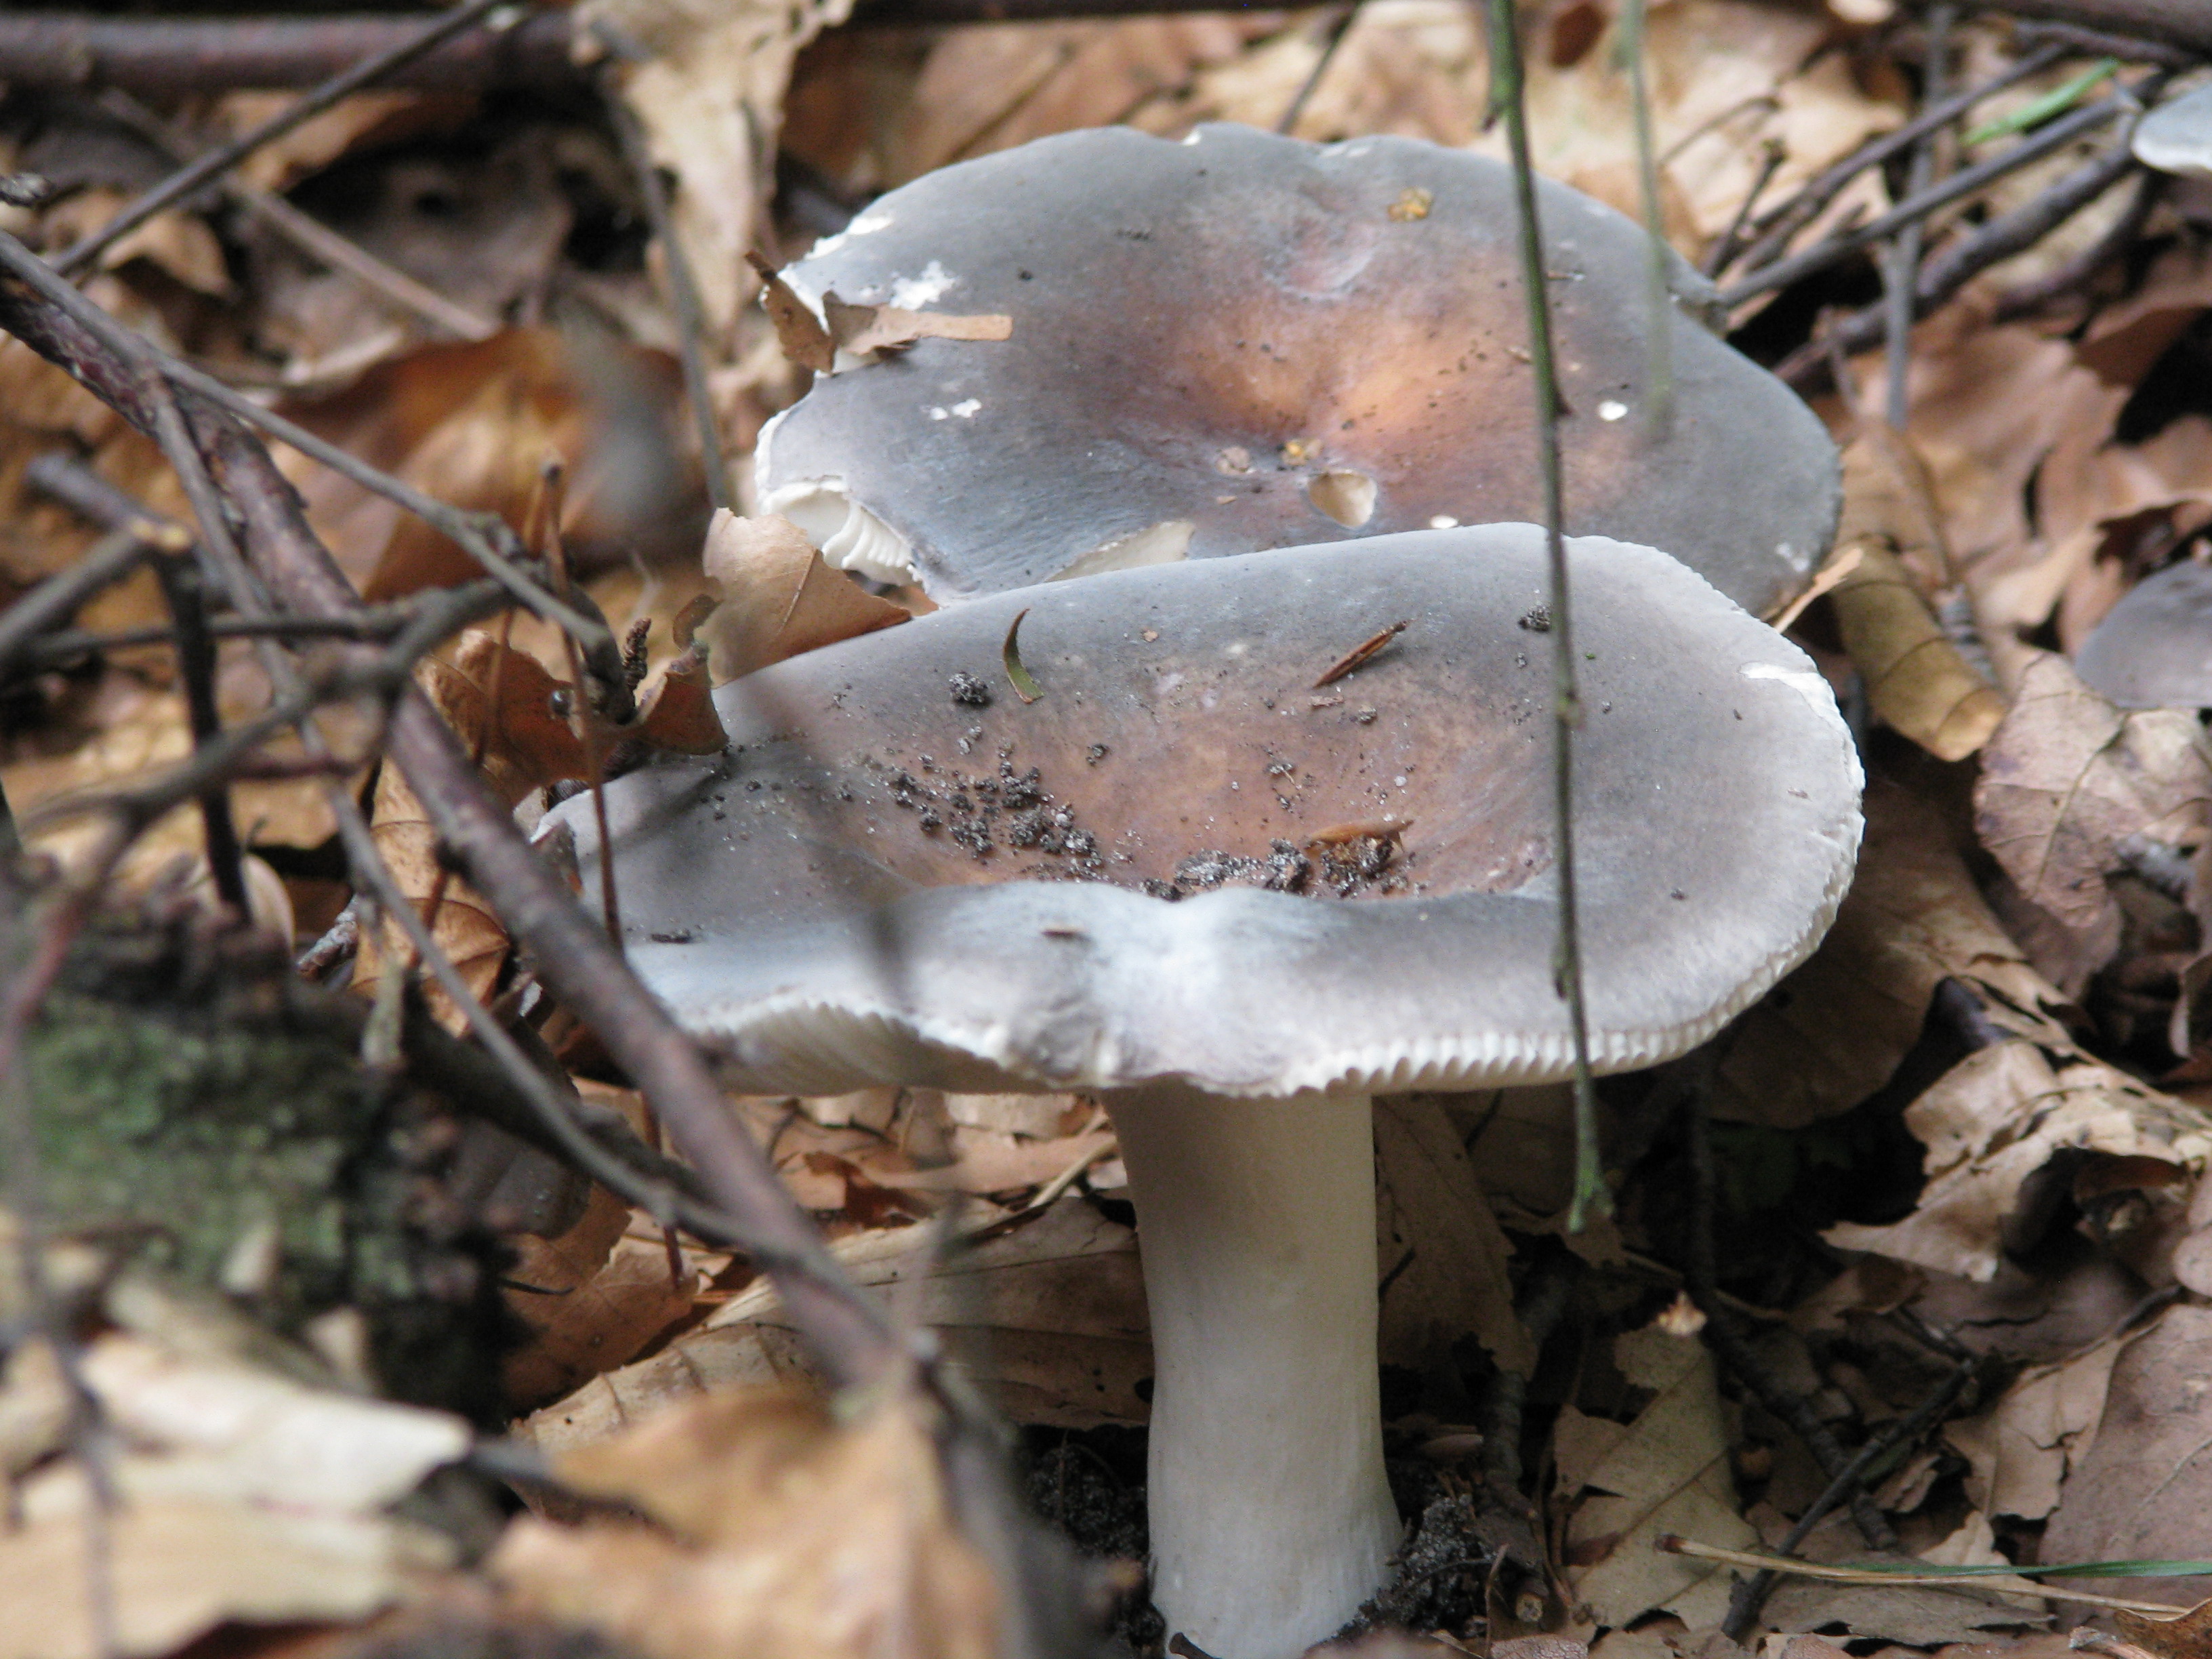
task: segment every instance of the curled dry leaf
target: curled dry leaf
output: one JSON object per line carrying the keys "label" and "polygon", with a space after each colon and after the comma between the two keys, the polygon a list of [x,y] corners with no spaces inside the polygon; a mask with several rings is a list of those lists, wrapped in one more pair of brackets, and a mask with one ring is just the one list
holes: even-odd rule
{"label": "curled dry leaf", "polygon": [[709,527],[703,558],[707,575],[721,587],[726,600],[699,626],[698,637],[707,641],[714,680],[719,684],[786,658],[908,620],[906,610],[874,596],[825,564],[798,526],[778,516],[744,518],[718,510]]}
{"label": "curled dry leaf", "polygon": [[2104,878],[2123,866],[2117,845],[2130,836],[2185,846],[2203,841],[2212,802],[2212,768],[2195,713],[2179,710],[2122,712],[2083,684],[2063,658],[2045,653],[2028,663],[2016,700],[1990,745],[1974,794],[1977,834],[2025,896],[2069,930],[2085,934],[2112,918],[2117,906]]}
{"label": "curled dry leaf", "polygon": [[1831,599],[1847,652],[1864,680],[1872,708],[1886,723],[1942,760],[1961,760],[1984,745],[2005,714],[2003,699],[1964,658],[1948,637],[1907,569],[1882,538],[1869,536],[1846,544],[1859,556],[1856,567],[1835,583]]}
{"label": "curled dry leaf", "polygon": [[762,303],[775,331],[778,344],[787,360],[797,368],[819,374],[829,374],[835,366],[836,345],[830,330],[811,307],[763,258],[749,251],[744,259],[763,283]]}
{"label": "curled dry leaf", "polygon": [[998,1596],[987,1565],[953,1526],[942,1491],[936,1448],[918,1403],[904,1395],[877,1401],[864,1417],[840,1423],[811,1392],[782,1387],[714,1393],[672,1406],[617,1437],[556,1455],[556,1474],[573,1489],[634,1505],[659,1526],[603,1522],[567,1529],[527,1516],[509,1528],[489,1567],[524,1608],[591,1626],[651,1659],[692,1659],[702,1653],[743,1653],[758,1659],[989,1659],[999,1651]]}
{"label": "curled dry leaf", "polygon": [[1674,1613],[1692,1627],[1717,1624],[1727,1610],[1730,1579],[1712,1563],[1661,1553],[1654,1545],[1660,1534],[1674,1533],[1732,1548],[1755,1543],[1757,1534],[1739,1516],[1728,1459],[1727,1438],[1713,1363],[1704,1344],[1652,1327],[1623,1334],[1614,1344],[1614,1359],[1632,1385],[1654,1392],[1650,1402],[1627,1425],[1565,1407],[1555,1436],[1560,1492],[1579,1499],[1568,1522],[1566,1552],[1571,1595],[1599,1625],[1622,1628],[1655,1607]]}
{"label": "curled dry leaf", "polygon": [[2021,1038],[2009,1038],[1969,1054],[1905,1110],[1905,1124],[1925,1146],[1928,1181],[1913,1214],[1890,1225],[1838,1224],[1823,1236],[1841,1249],[1868,1250],[1985,1283],[1995,1275],[2002,1250],[2014,1242],[2008,1227],[2027,1206],[2031,1179],[2062,1153],[2088,1152],[2151,1159],[2180,1168],[2201,1166],[2212,1146],[2212,1126],[2200,1112],[2097,1060]]}

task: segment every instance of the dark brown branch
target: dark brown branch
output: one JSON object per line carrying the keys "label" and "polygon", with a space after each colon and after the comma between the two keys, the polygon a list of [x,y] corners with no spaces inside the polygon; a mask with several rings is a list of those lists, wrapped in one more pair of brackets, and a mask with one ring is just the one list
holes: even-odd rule
{"label": "dark brown branch", "polygon": [[2114,34],[2153,40],[2203,56],[2212,56],[2212,8],[2201,0],[1969,0],[1970,9],[2074,25]]}
{"label": "dark brown branch", "polygon": [[2016,42],[2025,49],[2051,43],[2060,45],[2074,54],[2087,57],[2112,57],[2123,62],[2148,64],[2174,70],[2186,69],[2199,60],[2197,55],[2171,46],[2074,24],[2057,22],[2030,22],[2018,26]]}
{"label": "dark brown branch", "polygon": [[[0,12],[0,80],[22,88],[116,87],[144,96],[166,97],[222,88],[295,88],[311,87],[383,54],[422,30],[423,17],[398,13],[294,18],[109,17],[58,11]],[[555,88],[575,84],[579,73],[570,57],[571,21],[565,13],[533,13],[512,29],[471,28],[386,73],[384,86],[425,91],[474,91],[508,86]]]}

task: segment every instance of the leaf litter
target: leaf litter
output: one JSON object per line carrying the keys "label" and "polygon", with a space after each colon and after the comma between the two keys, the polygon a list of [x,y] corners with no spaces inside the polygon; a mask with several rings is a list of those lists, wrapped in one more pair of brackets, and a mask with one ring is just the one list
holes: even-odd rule
{"label": "leaf litter", "polygon": [[[1850,702],[1863,696],[1869,839],[1856,884],[1827,942],[1714,1055],[1717,1212],[1685,1214],[1675,1073],[1607,1085],[1606,1128],[1622,1215],[1590,1235],[1563,1235],[1570,1146],[1542,1091],[1379,1101],[1377,1273],[1401,1507],[1423,1519],[1413,1607],[1438,1646],[1571,1659],[1729,1654],[1730,1571],[1651,1547],[1777,1543],[1829,1481],[1801,1423],[1773,1414],[1706,1346],[1682,1269],[1698,1228],[1718,1244],[1724,1304],[1751,1321],[1762,1360],[1845,1447],[1905,1423],[1961,1361],[1975,1376],[1943,1419],[1868,1473],[1899,1548],[1879,1555],[1846,1518],[1805,1535],[1809,1560],[2032,1565],[2202,1553],[2201,1297],[2212,1291],[2212,1041],[2190,1017],[2206,975],[2204,740],[2193,711],[2120,711],[2081,685],[2067,664],[2087,629],[2145,574],[2199,555],[2212,521],[2212,417],[2186,392],[2212,324],[2212,281],[2186,208],[2145,218],[2125,259],[2022,309],[2027,287],[2118,225],[2122,193],[1973,283],[1912,335],[1900,428],[1875,407],[1877,366],[1855,360],[1822,408],[1848,441],[1845,526],[1827,577],[1793,628]],[[603,1190],[564,1231],[507,1235],[513,1433],[550,1460],[466,1536],[408,1495],[449,1485],[471,1431],[307,1382],[299,1352],[192,1347],[208,1327],[113,1292],[90,1315],[91,1345],[73,1362],[119,1446],[107,1521],[118,1651],[174,1653],[222,1624],[366,1628],[377,1608],[435,1603],[434,1586],[497,1583],[512,1617],[585,1626],[649,1655],[702,1646],[966,1654],[995,1649],[1002,1584],[951,1521],[927,1402],[900,1395],[825,1410],[799,1321],[743,1256],[694,1243]],[[101,304],[418,487],[521,531],[556,457],[570,479],[558,526],[582,591],[623,634],[647,627],[635,657],[644,715],[605,737],[617,765],[720,745],[708,691],[740,673],[927,609],[912,592],[871,591],[781,520],[711,514],[674,356],[684,331],[641,196],[606,125],[570,110],[379,89],[357,94],[248,161],[248,180],[474,313],[495,331],[465,340],[213,201],[170,211],[112,250],[86,287]],[[1482,145],[1486,54],[1469,13],[1425,0],[1359,7],[1339,34],[1272,13],[953,25],[925,38],[836,27],[837,6],[586,8],[586,32],[673,185],[677,227],[702,296],[704,382],[741,463],[763,423],[803,389],[795,370],[890,373],[919,341],[988,352],[1019,319],[786,295],[781,345],[744,257],[772,268],[929,167],[1099,121],[1177,137],[1202,118]],[[1139,1556],[1150,1379],[1142,1277],[1110,1127],[1084,1098],[881,1091],[834,1102],[732,1101],[838,1260],[907,1328],[932,1333],[1064,1496],[1081,1468],[1079,1544]],[[1692,259],[1913,108],[1920,59],[1883,4],[1673,0],[1645,19],[1662,224]],[[0,1392],[0,1654],[94,1652],[94,1492],[54,1350],[11,1335]],[[62,859],[85,843],[42,810],[68,790],[113,789],[175,766],[192,744],[165,649],[93,650],[17,677],[0,774],[35,846]],[[96,533],[27,480],[29,461],[55,446],[141,501],[179,520],[186,502],[144,441],[13,342],[0,344],[0,576],[11,595],[69,566]],[[511,619],[459,638],[417,677],[525,819],[589,781],[566,650],[539,623]],[[367,788],[375,836],[403,887],[501,1018],[575,1073],[582,1100],[650,1135],[634,1097],[566,1012],[546,1006],[504,923],[447,870],[422,804],[384,766]],[[1763,1615],[1776,1659],[1830,1659],[1838,1651],[2040,1654],[2057,1640],[2009,1583],[2009,1600],[1948,1586],[1802,1586],[1777,1595]],[[1548,4],[1532,15],[1530,102],[1542,169],[1640,217],[1619,7]],[[940,833],[1080,865],[1096,826],[1057,817],[1044,783],[1074,756],[908,762],[887,782]],[[312,944],[347,898],[333,818],[312,779],[246,779],[232,790],[263,890],[256,915]],[[401,600],[475,574],[459,545],[318,464],[287,459],[340,564],[372,597]],[[10,228],[65,246],[161,175],[142,141],[88,108],[29,120],[0,105],[0,152],[44,167],[71,133],[82,178]],[[1170,889],[1388,881],[1402,869],[1407,825],[1346,824],[1262,860],[1197,848]],[[118,890],[204,913],[198,820],[174,812],[135,850]],[[2073,95],[2103,54],[2085,47],[1985,103],[1972,155]],[[1738,338],[1769,362],[1799,347],[1835,288],[1745,307]],[[1860,173],[1785,240],[1799,249],[1889,203],[1879,168]],[[274,95],[236,91],[173,112],[199,143],[253,125]],[[74,620],[88,632],[166,626],[150,582],[96,598]],[[2026,48],[2002,22],[1957,26],[1960,73],[1993,74]],[[2192,1638],[2122,1614],[2106,1650],[2197,1658]],[[250,646],[222,647],[226,720],[266,702]],[[371,994],[411,952],[365,929],[348,976]],[[1031,673],[1010,634],[1003,667],[1017,697],[1081,694]],[[2037,199],[2074,154],[2002,185],[1990,210]],[[377,718],[327,720],[344,755],[367,761]],[[65,1235],[48,1252],[59,1275],[87,1241]]]}

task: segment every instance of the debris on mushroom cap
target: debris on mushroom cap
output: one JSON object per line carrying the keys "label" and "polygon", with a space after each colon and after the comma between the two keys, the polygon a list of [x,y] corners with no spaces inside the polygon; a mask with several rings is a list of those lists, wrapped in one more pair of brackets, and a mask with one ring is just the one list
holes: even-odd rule
{"label": "debris on mushroom cap", "polygon": [[2135,157],[2145,166],[2172,174],[2212,176],[2212,86],[2203,86],[2171,99],[2157,106],[2136,125],[2130,143]]}
{"label": "debris on mushroom cap", "polygon": [[[1571,1053],[1564,1008],[1550,980],[1554,927],[1547,643],[1516,625],[1547,594],[1542,532],[1504,525],[1128,571],[976,602],[775,665],[716,694],[734,749],[721,764],[665,763],[607,787],[631,959],[683,1021],[726,1047],[748,1088],[823,1094],[893,1080],[967,1090],[1123,1086],[1172,1077],[1229,1094],[1465,1086],[1560,1076]],[[1577,739],[1578,857],[1594,1056],[1605,1070],[1654,1063],[1708,1036],[1812,949],[1847,884],[1859,835],[1859,764],[1826,684],[1804,655],[1672,559],[1645,548],[1584,538],[1571,542],[1586,722]],[[965,706],[945,696],[952,676],[991,677],[1013,611],[1026,607],[1023,653],[1052,696]],[[1315,669],[1399,619],[1411,624],[1351,680],[1357,699],[1311,695]],[[597,862],[592,813],[564,806],[587,864]],[[1340,890],[1310,865],[1371,862]],[[1164,904],[1147,883],[1189,895]]]}
{"label": "debris on mushroom cap", "polygon": [[[1231,125],[1206,125],[1180,144],[1119,127],[1065,134],[935,172],[892,192],[784,274],[801,295],[1010,315],[1011,338],[987,345],[923,338],[896,358],[826,376],[764,432],[756,457],[764,508],[800,521],[833,562],[921,585],[941,603],[1128,562],[1196,557],[1541,514],[1510,172],[1492,161],[1412,139],[1369,138],[1325,147]],[[1803,586],[1832,536],[1839,502],[1837,457],[1820,424],[1792,392],[1702,326],[1713,289],[1669,253],[1674,415],[1663,429],[1648,421],[1648,243],[1632,222],[1577,192],[1540,179],[1563,392],[1570,532],[1616,536],[1676,551],[1737,601],[1764,614]]]}
{"label": "debris on mushroom cap", "polygon": [[2212,567],[2186,560],[2151,574],[2123,597],[2091,632],[2078,653],[2075,668],[2085,684],[2121,708],[2212,708]]}

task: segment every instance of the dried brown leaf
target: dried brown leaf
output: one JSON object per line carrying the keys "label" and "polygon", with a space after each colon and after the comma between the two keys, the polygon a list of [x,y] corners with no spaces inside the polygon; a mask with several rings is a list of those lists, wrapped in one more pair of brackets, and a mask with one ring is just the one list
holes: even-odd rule
{"label": "dried brown leaf", "polygon": [[[111,1517],[104,1560],[115,1613],[117,1645],[105,1653],[140,1659],[172,1653],[224,1623],[271,1625],[360,1620],[398,1599],[431,1540],[398,1523],[374,1517],[308,1516],[177,1498],[134,1503]],[[92,1533],[80,1516],[57,1516],[0,1535],[0,1659],[94,1659],[104,1653],[92,1623]]]}
{"label": "dried brown leaf", "polygon": [[[2187,1305],[2171,1308],[2155,1324],[2126,1341],[2112,1370],[2093,1436],[2080,1447],[2046,1532],[2043,1559],[2121,1560],[2203,1557],[2206,1516],[2212,1503],[2212,1395],[2203,1383],[2212,1363],[2212,1310]],[[2127,1581],[2096,1589],[2184,1605],[2212,1595],[2212,1580],[2194,1578]]]}
{"label": "dried brown leaf", "polygon": [[1729,1578],[1712,1564],[1659,1552],[1653,1545],[1662,1534],[1677,1533],[1729,1548],[1756,1542],[1757,1534],[1737,1513],[1719,1393],[1711,1354],[1700,1341],[1672,1336],[1655,1327],[1625,1334],[1614,1344],[1614,1359],[1632,1384],[1653,1392],[1650,1401],[1627,1425],[1585,1415],[1571,1406],[1563,1410],[1557,1432],[1556,1455],[1561,1492],[1581,1497],[1567,1524],[1568,1559],[1584,1563],[1567,1570],[1571,1595],[1601,1626],[1624,1626],[1653,1608],[1674,1613],[1692,1627],[1717,1624],[1728,1607]]}
{"label": "dried brown leaf", "polygon": [[2212,1150],[2212,1125],[2196,1109],[2095,1059],[2015,1037],[1981,1048],[1961,1061],[1905,1110],[1905,1123],[1927,1148],[1924,1163],[1929,1179],[1913,1213],[1900,1222],[1880,1226],[1846,1223],[1828,1229],[1824,1237],[1841,1249],[1868,1250],[1983,1282],[1993,1277],[2032,1177],[2062,1154],[2088,1152],[2154,1160],[2179,1168],[2199,1166]]}
{"label": "dried brown leaf", "polygon": [[787,85],[800,48],[824,27],[844,21],[850,0],[588,0],[575,9],[575,39],[588,40],[601,23],[647,55],[619,67],[620,94],[642,125],[653,161],[672,173],[678,183],[671,206],[703,305],[714,345],[726,343],[743,299],[744,258],[755,242],[764,207],[760,184],[769,178]]}
{"label": "dried brown leaf", "polygon": [[835,363],[836,343],[823,321],[765,259],[749,251],[745,260],[763,283],[762,303],[774,325],[780,347],[787,359],[797,368],[819,374],[830,373]]}
{"label": "dried brown leaf", "polygon": [[2116,847],[2137,834],[2171,843],[2194,844],[2203,837],[2212,802],[2212,768],[2195,714],[2175,709],[2122,713],[2082,684],[2063,658],[2045,653],[2028,664],[2014,704],[1989,747],[1975,793],[1976,830],[2026,897],[2070,929],[2085,933],[2113,915],[2116,905],[2104,878],[2122,866]]}
{"label": "dried brown leaf", "polygon": [[833,292],[824,295],[823,306],[830,337],[838,348],[857,354],[898,349],[927,337],[965,341],[1002,341],[1012,337],[1012,319],[1003,313],[959,315],[918,311],[890,306],[857,305],[841,301]]}
{"label": "dried brown leaf", "polygon": [[[549,456],[562,462],[565,482],[561,529],[572,569],[589,570],[603,562],[678,555],[696,523],[698,483],[678,418],[680,375],[667,355],[546,329],[511,329],[481,342],[427,346],[378,366],[335,394],[289,401],[282,411],[321,436],[447,503],[524,523]],[[477,563],[451,540],[345,477],[286,449],[279,464],[305,496],[311,522],[368,600],[387,599],[479,575]]]}
{"label": "dried brown leaf", "polygon": [[572,1488],[635,1505],[668,1530],[608,1522],[565,1529],[528,1517],[509,1528],[489,1566],[521,1606],[556,1618],[590,1625],[652,1659],[693,1659],[701,1653],[742,1653],[772,1659],[988,1659],[998,1651],[998,1594],[986,1564],[953,1527],[941,1489],[935,1443],[912,1400],[882,1399],[860,1420],[840,1424],[812,1394],[776,1388],[713,1393],[672,1407],[616,1438],[556,1455],[557,1474]]}
{"label": "dried brown leaf", "polygon": [[[892,1300],[903,1318],[936,1329],[969,1375],[1016,1421],[1080,1426],[1144,1420],[1147,1409],[1138,1386],[1152,1375],[1149,1328],[1133,1234],[1079,1200],[1066,1200],[939,1255],[929,1228],[907,1226],[854,1235],[833,1243],[832,1252],[857,1282]],[[815,1373],[772,1286],[757,1283],[660,1353],[603,1376],[526,1420],[517,1431],[549,1449],[588,1443],[675,1401],[709,1389],[808,1378]]]}
{"label": "dried brown leaf", "polygon": [[634,1358],[648,1340],[686,1314],[693,1304],[694,1275],[687,1269],[672,1280],[665,1243],[657,1237],[629,1237],[634,1215],[626,1202],[595,1186],[585,1215],[576,1226],[551,1241],[526,1235],[509,1239],[518,1258],[505,1275],[507,1306],[532,1332],[526,1342],[506,1358],[502,1374],[505,1395],[516,1410],[532,1409]]}
{"label": "dried brown leaf", "polygon": [[[586,775],[587,758],[581,738],[553,703],[560,685],[533,658],[486,631],[472,629],[417,668],[416,681],[479,759],[486,781],[506,807],[542,785]],[[489,991],[509,947],[506,929],[489,904],[445,867],[428,810],[395,766],[380,771],[371,812],[371,834],[398,885],[431,921],[434,934],[479,997]],[[413,954],[394,922],[386,920],[380,937],[365,931],[360,942],[351,988],[372,997],[391,953],[408,961]],[[463,1018],[435,985],[425,995],[440,1020],[458,1029]]]}
{"label": "dried brown leaf", "polygon": [[1490,1206],[1456,1131],[1433,1095],[1380,1097],[1374,1104],[1379,1195],[1377,1214],[1386,1281],[1381,1315],[1381,1345],[1385,1361],[1424,1370],[1462,1334],[1474,1334],[1501,1367],[1528,1375],[1536,1357],[1528,1334],[1515,1313],[1507,1267],[1512,1250]]}
{"label": "dried brown leaf", "polygon": [[[2207,1600],[2173,1619],[2156,1619],[2125,1610],[2114,1610],[2114,1622],[2135,1646],[2159,1659],[2204,1659],[2212,1655],[2212,1600]],[[2161,1587],[2170,1589],[2172,1580]]]}
{"label": "dried brown leaf", "polygon": [[706,650],[702,647],[685,650],[667,665],[659,679],[643,699],[637,735],[651,747],[663,751],[696,755],[719,754],[727,746],[728,738],[714,704]]}
{"label": "dried brown leaf", "polygon": [[704,556],[706,574],[720,586],[726,600],[700,625],[697,635],[708,642],[713,678],[719,684],[809,650],[908,620],[908,612],[865,591],[824,563],[797,526],[778,516],[744,518],[720,510],[709,526]]}

